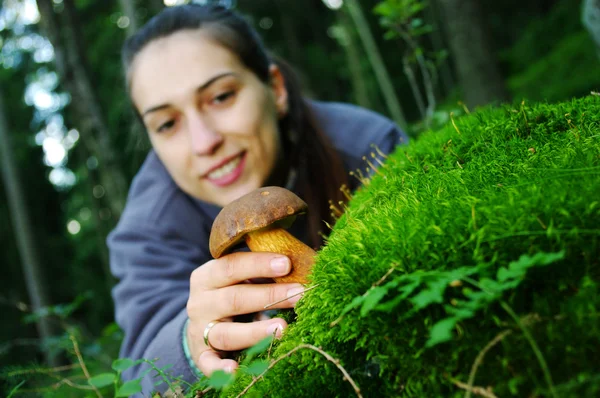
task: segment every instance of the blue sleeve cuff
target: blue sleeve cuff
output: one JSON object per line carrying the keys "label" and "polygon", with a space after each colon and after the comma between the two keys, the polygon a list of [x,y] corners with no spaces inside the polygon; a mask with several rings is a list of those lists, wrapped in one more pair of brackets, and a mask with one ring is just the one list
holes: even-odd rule
{"label": "blue sleeve cuff", "polygon": [[183,350],[189,366],[190,368],[199,379],[204,376],[202,372],[198,369],[193,359],[188,345],[187,336],[187,330],[190,319],[189,321],[189,317],[185,322],[182,331],[182,340]]}

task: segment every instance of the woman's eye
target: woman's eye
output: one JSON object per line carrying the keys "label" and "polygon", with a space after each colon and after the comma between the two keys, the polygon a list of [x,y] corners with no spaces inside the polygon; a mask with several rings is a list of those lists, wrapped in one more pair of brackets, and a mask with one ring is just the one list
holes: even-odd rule
{"label": "woman's eye", "polygon": [[174,126],[175,122],[174,120],[170,120],[160,125],[156,130],[158,133],[165,132],[172,128]]}
{"label": "woman's eye", "polygon": [[234,91],[230,91],[223,93],[214,97],[212,101],[215,104],[221,104],[228,100],[229,99],[234,95]]}

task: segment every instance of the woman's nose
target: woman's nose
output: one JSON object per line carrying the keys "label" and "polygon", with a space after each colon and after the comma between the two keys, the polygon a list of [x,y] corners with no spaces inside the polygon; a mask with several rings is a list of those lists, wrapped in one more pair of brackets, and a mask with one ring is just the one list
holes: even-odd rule
{"label": "woman's nose", "polygon": [[199,117],[196,116],[189,119],[189,132],[191,147],[194,154],[199,155],[211,155],[220,147],[224,140],[223,136]]}

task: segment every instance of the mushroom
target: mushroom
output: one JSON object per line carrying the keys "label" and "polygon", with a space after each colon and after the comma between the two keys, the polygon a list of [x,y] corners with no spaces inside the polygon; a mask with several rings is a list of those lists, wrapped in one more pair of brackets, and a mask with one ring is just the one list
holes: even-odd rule
{"label": "mushroom", "polygon": [[305,213],[308,207],[306,203],[293,193],[286,189],[279,187],[271,186],[257,189],[233,201],[224,207],[214,220],[209,241],[210,252],[214,258],[220,258],[243,239],[252,252],[271,252],[286,255],[290,259],[292,266],[291,272],[283,277],[274,278],[277,283],[307,283],[307,276],[311,271],[316,254],[314,250],[290,234],[286,229],[292,225],[297,215]]}

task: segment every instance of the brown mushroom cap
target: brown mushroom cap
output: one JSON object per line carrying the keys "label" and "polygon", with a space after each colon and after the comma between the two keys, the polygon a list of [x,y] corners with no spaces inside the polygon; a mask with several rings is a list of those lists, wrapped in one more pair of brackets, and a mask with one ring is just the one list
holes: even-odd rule
{"label": "brown mushroom cap", "polygon": [[257,189],[231,202],[222,209],[213,222],[209,243],[210,252],[214,258],[218,258],[224,254],[231,248],[241,241],[248,232],[256,231],[274,224],[286,228],[290,226],[295,219],[296,215],[306,212],[308,207],[306,203],[293,193],[285,188],[271,186]]}

